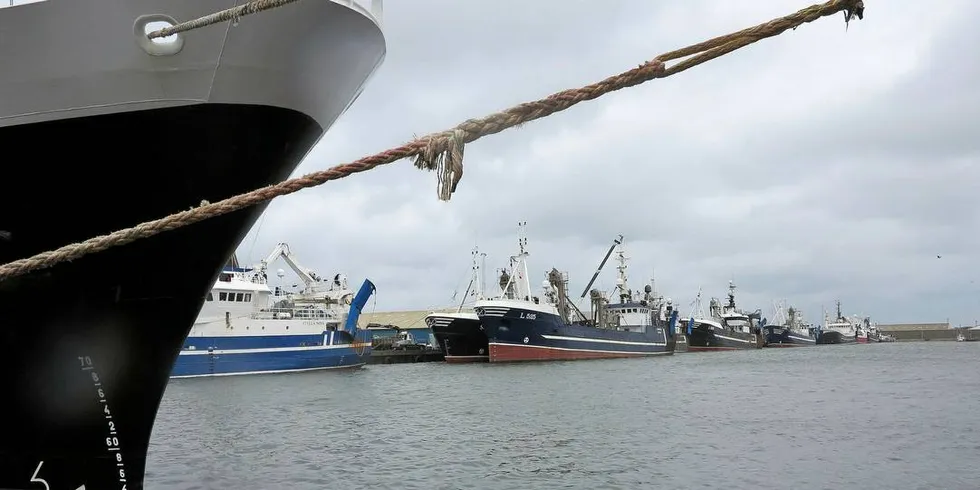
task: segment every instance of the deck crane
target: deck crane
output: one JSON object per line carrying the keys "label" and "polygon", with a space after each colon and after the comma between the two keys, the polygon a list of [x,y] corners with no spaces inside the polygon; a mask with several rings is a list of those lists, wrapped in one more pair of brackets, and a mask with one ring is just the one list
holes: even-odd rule
{"label": "deck crane", "polygon": [[581,294],[580,299],[584,298],[588,294],[591,287],[594,283],[601,272],[608,259],[613,252],[616,246],[620,245],[623,240],[623,236],[619,235],[614,241],[608,250],[591,279]]}
{"label": "deck crane", "polygon": [[342,274],[336,274],[329,283],[329,287],[324,291],[319,286],[326,281],[313,270],[302,266],[290,251],[288,244],[284,242],[280,242],[267,257],[254,268],[266,277],[269,264],[281,258],[285,261],[294,272],[304,282],[304,289],[299,293],[294,295],[295,300],[305,302],[321,302],[336,303],[347,305],[352,301],[354,292],[349,288],[346,276]]}

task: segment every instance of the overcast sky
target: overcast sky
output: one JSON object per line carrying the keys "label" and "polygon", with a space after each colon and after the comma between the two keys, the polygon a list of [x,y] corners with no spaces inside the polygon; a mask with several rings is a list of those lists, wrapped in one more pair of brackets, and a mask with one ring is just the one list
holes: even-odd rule
{"label": "overcast sky", "polygon": [[[579,294],[617,233],[626,237],[632,285],[640,289],[655,271],[658,289],[686,310],[701,286],[706,297],[724,297],[729,279],[737,284],[739,306],[771,315],[772,300],[785,299],[815,323],[839,299],[846,314],[864,314],[881,323],[947,321],[969,325],[980,319],[980,117],[980,59],[969,50],[980,44],[980,35],[970,24],[980,15],[980,3],[965,1],[922,2],[868,0],[865,19],[845,27],[842,14],[805,25],[673,77],[612,94],[526,126],[482,139],[465,148],[465,175],[450,203],[436,200],[436,177],[405,161],[275,200],[239,247],[239,258],[249,264],[267,255],[278,241],[285,241],[304,264],[325,275],[344,271],[356,286],[367,276],[377,285],[377,301],[367,311],[422,309],[451,304],[453,290],[465,288],[473,245],[487,253],[487,269],[502,267],[516,248],[516,223],[527,220],[532,284],[536,291],[552,265],[569,273],[572,293]],[[386,60],[352,108],[334,125],[294,176],[377,152],[456,123],[627,70],[658,54],[791,13],[809,4],[809,0],[687,0],[674,2],[546,0],[416,0],[385,3]],[[616,274],[610,263],[598,283],[610,290]]]}

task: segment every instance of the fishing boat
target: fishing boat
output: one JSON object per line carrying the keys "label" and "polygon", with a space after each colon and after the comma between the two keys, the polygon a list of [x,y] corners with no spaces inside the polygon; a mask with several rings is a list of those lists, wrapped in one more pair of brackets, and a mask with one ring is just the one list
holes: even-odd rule
{"label": "fishing boat", "polygon": [[868,320],[867,324],[868,338],[869,342],[875,343],[888,342],[894,342],[895,338],[890,335],[883,333],[878,327],[877,323],[871,324],[869,319],[865,319]]}
{"label": "fishing boat", "polygon": [[[375,290],[374,284],[366,278],[357,294],[349,288],[347,278],[340,273],[325,281],[315,272],[300,265],[285,243],[279,243],[268,257],[253,268],[241,268],[232,263],[220,273],[183,345],[171,374],[175,378],[277,373],[359,367],[366,364],[371,354],[371,331],[357,327],[357,320],[364,306]],[[304,283],[302,291],[291,293],[281,286],[271,290],[268,284],[268,265],[283,258]],[[281,280],[284,274],[280,268],[277,274]]]}
{"label": "fishing boat", "polygon": [[870,319],[868,318],[864,318],[855,323],[855,341],[858,343],[866,344],[873,341],[874,338],[871,332]]}
{"label": "fishing boat", "polygon": [[748,313],[737,308],[735,301],[735,293],[736,287],[733,281],[729,281],[728,301],[724,306],[715,298],[710,299],[709,314],[705,316],[701,304],[701,293],[699,289],[691,316],[680,320],[686,331],[689,351],[708,351],[750,349],[761,348],[765,340],[760,328],[756,322],[761,321],[761,312],[757,311]]}
{"label": "fishing boat", "polygon": [[857,342],[859,325],[858,323],[846,317],[842,314],[840,301],[836,301],[836,319],[830,320],[826,313],[824,315],[824,322],[817,335],[817,344],[849,344]]}
{"label": "fishing boat", "polygon": [[[658,292],[655,278],[651,277],[650,284],[644,287],[645,294],[648,302],[659,317],[661,322],[670,325],[670,318],[676,314],[679,319],[679,313],[676,309],[672,299],[668,297],[664,297]],[[673,327],[669,329],[668,343],[673,345],[673,352],[688,352],[688,347],[687,339],[684,329],[678,328],[678,323],[676,320]]]}
{"label": "fishing boat", "polygon": [[592,316],[588,317],[569,300],[567,293],[568,276],[552,268],[542,285],[544,298],[532,295],[528,274],[525,226],[522,222],[519,239],[519,252],[511,258],[510,272],[504,271],[501,280],[504,284],[502,297],[477,301],[473,307],[484,327],[489,341],[491,363],[533,361],[599,359],[672,355],[674,344],[669,337],[678,317],[674,311],[668,323],[663,322],[646,299],[636,300],[627,285],[624,265],[616,288],[620,293],[619,302],[610,304],[598,290],[590,290],[593,307]]}
{"label": "fishing boat", "polygon": [[763,323],[762,328],[765,339],[764,347],[796,347],[816,345],[816,328],[809,324],[805,323],[799,310],[792,306],[786,309],[784,303],[774,303],[774,310],[773,323]]}
{"label": "fishing boat", "polygon": [[426,316],[425,321],[431,330],[440,349],[444,355],[445,363],[456,363],[483,362],[489,361],[489,343],[481,322],[477,314],[471,310],[465,312],[463,308],[467,299],[472,296],[478,300],[484,298],[483,277],[482,271],[485,254],[480,254],[477,248],[472,251],[473,261],[471,269],[472,273],[468,286],[456,311],[433,312]]}
{"label": "fishing boat", "polygon": [[[8,263],[282,181],[292,173],[318,140],[355,101],[386,56],[380,0],[309,0],[151,41],[148,32],[226,9],[236,2],[209,0],[131,0],[43,1],[1,0],[0,7],[0,146],[4,150],[3,180],[13,188],[36,187],[36,191],[0,192],[0,263]],[[8,346],[5,364],[8,373],[0,406],[0,488],[63,489],[142,489],[147,448],[156,413],[184,342],[225,264],[266,206],[260,204],[0,282],[0,344]],[[30,192],[40,193],[44,205],[33,205]]]}

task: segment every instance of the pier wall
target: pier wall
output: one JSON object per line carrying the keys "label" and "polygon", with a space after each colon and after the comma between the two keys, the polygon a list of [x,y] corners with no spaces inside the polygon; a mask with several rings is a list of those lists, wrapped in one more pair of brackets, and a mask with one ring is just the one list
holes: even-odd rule
{"label": "pier wall", "polygon": [[955,341],[958,333],[962,333],[968,338],[980,339],[980,330],[972,330],[960,328],[953,328],[947,323],[926,323],[922,324],[877,324],[878,329],[881,333],[891,335],[898,341]]}

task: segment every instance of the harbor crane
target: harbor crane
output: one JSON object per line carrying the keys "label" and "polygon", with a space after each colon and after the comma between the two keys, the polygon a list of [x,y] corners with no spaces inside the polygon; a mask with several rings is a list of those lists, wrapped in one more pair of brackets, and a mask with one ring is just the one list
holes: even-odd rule
{"label": "harbor crane", "polygon": [[[297,300],[308,302],[321,302],[349,304],[353,297],[353,291],[349,289],[346,275],[337,273],[331,280],[326,281],[313,270],[302,266],[291,252],[287,243],[281,241],[267,257],[254,268],[265,276],[267,276],[268,265],[279,259],[283,259],[294,272],[305,283],[302,291],[294,295]],[[321,290],[321,285],[325,282],[329,282],[328,290]]]}

